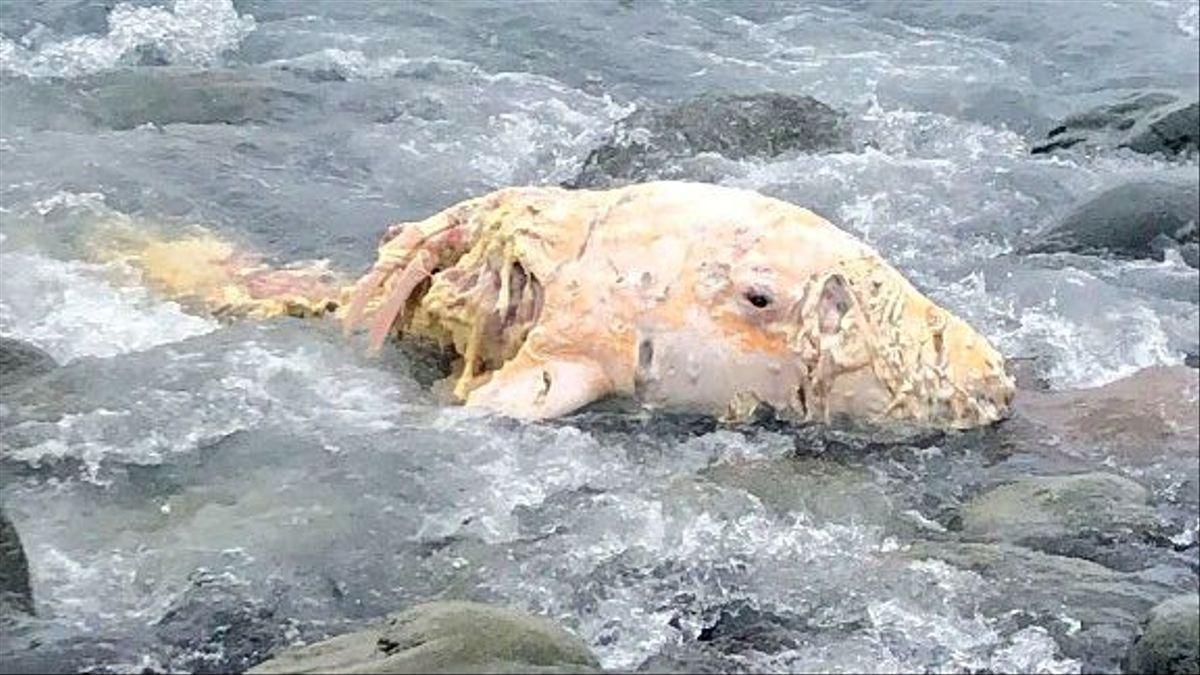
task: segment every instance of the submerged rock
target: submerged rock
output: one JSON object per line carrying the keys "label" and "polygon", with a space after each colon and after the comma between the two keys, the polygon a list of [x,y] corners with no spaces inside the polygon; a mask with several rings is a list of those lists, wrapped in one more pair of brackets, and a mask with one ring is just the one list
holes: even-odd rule
{"label": "submerged rock", "polygon": [[1131,647],[1125,663],[1125,672],[1180,675],[1200,672],[1200,596],[1196,592],[1173,597],[1157,605],[1148,613],[1144,632]]}
{"label": "submerged rock", "polygon": [[201,570],[191,576],[189,586],[179,595],[154,627],[155,634],[163,642],[176,648],[177,655],[172,665],[177,669],[195,673],[239,672],[263,659],[271,650],[282,642],[285,628],[276,619],[272,608],[249,596],[238,582],[226,574],[215,574]]}
{"label": "submerged rock", "polygon": [[0,509],[0,617],[12,611],[32,613],[33,605],[27,558],[15,528],[1,507]]}
{"label": "submerged rock", "polygon": [[864,523],[886,525],[894,520],[894,506],[882,488],[867,469],[846,466],[824,459],[787,458],[742,462],[723,462],[706,471],[708,478],[718,484],[739,489],[755,496],[770,510],[781,515],[800,515],[816,523]]}
{"label": "submerged rock", "polygon": [[994,617],[1004,617],[997,629],[1034,625],[1044,627],[1066,656],[1081,661],[1082,672],[1118,672],[1128,646],[1138,629],[1139,618],[1163,598],[1180,591],[1180,587],[1194,583],[1194,576],[1184,572],[1176,579],[1165,579],[1163,574],[1118,572],[1092,562],[1069,557],[1047,554],[1008,544],[921,542],[897,554],[905,558],[920,560],[939,560],[956,568],[972,572],[983,580],[978,597],[972,599],[973,611]]}
{"label": "submerged rock", "polygon": [[85,79],[80,86],[87,95],[82,106],[86,113],[99,127],[126,131],[146,124],[163,125],[179,123],[190,124],[237,124],[275,122],[300,115],[302,110],[314,106],[318,101],[314,95],[271,73],[239,73],[221,70],[192,71],[174,68],[157,68],[107,73]]}
{"label": "submerged rock", "polygon": [[509,609],[468,602],[434,602],[413,607],[372,627],[304,647],[286,651],[247,672],[258,674],[316,672],[371,673],[454,673],[599,672],[599,663],[585,643],[547,620]]}
{"label": "submerged rock", "polygon": [[1124,567],[1132,553],[1126,547],[1113,547],[1114,543],[1140,542],[1159,526],[1153,511],[1147,504],[1149,495],[1146,489],[1132,480],[1111,474],[1097,472],[1078,475],[1031,477],[992,489],[974,498],[962,510],[962,531],[965,538],[976,541],[1001,541],[1021,544],[1051,553],[1072,556],[1104,563],[1114,567]]}
{"label": "submerged rock", "polygon": [[22,341],[10,338],[0,337],[0,387],[10,386],[24,380],[49,371],[58,366],[50,355],[40,349]]}
{"label": "submerged rock", "polygon": [[1180,101],[1178,97],[1168,93],[1150,92],[1130,96],[1120,101],[1070,116],[1059,126],[1050,131],[1046,142],[1032,148],[1032,154],[1042,154],[1078,147],[1093,150],[1099,148],[1128,148],[1139,153],[1177,155],[1196,151],[1200,140],[1200,103]]}
{"label": "submerged rock", "polygon": [[811,97],[776,93],[751,95],[705,96],[679,104],[645,106],[618,122],[610,138],[590,154],[570,186],[584,188],[608,187],[646,180],[683,177],[678,162],[701,153],[717,153],[727,158],[772,157],[791,151],[811,153],[845,150],[851,148],[850,127],[844,114]]}
{"label": "submerged rock", "polygon": [[1164,179],[1132,182],[1107,190],[1078,207],[1059,224],[1040,234],[1023,249],[1027,253],[1070,252],[1084,254],[1105,254],[1128,258],[1149,258],[1163,260],[1166,248],[1181,249],[1181,255],[1194,266],[1195,260],[1182,248],[1198,242],[1197,215],[1200,210],[1200,191],[1195,178],[1179,180]]}

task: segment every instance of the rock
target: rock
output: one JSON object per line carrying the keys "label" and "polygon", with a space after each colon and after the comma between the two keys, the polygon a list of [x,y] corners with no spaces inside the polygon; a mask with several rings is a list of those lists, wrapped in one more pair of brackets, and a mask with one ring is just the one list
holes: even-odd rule
{"label": "rock", "polygon": [[[1195,517],[1200,504],[1200,467],[1197,463],[1197,448],[1200,444],[1200,375],[1194,368],[1179,366],[1148,368],[1104,386],[1078,390],[1046,392],[1023,391],[1016,397],[1013,417],[1002,424],[999,431],[1008,447],[1042,466],[1051,465],[1053,473],[1068,474],[1094,470],[1096,466],[1115,467],[1124,475],[1134,476],[1154,494],[1154,515],[1161,525],[1142,530],[1135,528],[1109,534],[1102,530],[1080,530],[1073,536],[1030,543],[1044,550],[1079,556],[1119,569],[1132,570],[1164,562],[1177,552],[1195,563]],[[1136,489],[1121,493],[1136,499]],[[1161,477],[1170,477],[1168,486]]]}
{"label": "rock", "polygon": [[284,120],[300,115],[306,106],[313,107],[319,102],[315,96],[271,73],[261,73],[214,70],[198,71],[170,67],[109,72],[85,78],[78,86],[86,94],[82,105],[88,116],[99,126],[116,130],[129,130],[145,124],[164,125],[177,123],[194,124],[225,124],[266,123]]}
{"label": "rock", "polygon": [[1175,674],[1192,674],[1200,672],[1200,596],[1196,593],[1177,595],[1157,605],[1149,612],[1143,633],[1130,649],[1125,662],[1125,671],[1132,673]]}
{"label": "rock", "polygon": [[1147,506],[1148,491],[1136,482],[1116,475],[1096,472],[1069,476],[1028,477],[990,490],[974,498],[962,509],[962,533],[966,540],[990,542],[1000,541],[1025,545],[1047,552],[1101,562],[1113,567],[1136,567],[1138,561],[1126,547],[1112,547],[1115,542],[1141,542],[1158,529],[1158,522],[1152,509]]}
{"label": "rock", "polygon": [[1181,257],[1186,264],[1194,268],[1200,268],[1200,243],[1194,242],[1189,242],[1180,247],[1180,253]]}
{"label": "rock", "polygon": [[260,661],[277,646],[283,643],[285,627],[275,617],[275,611],[260,601],[246,597],[243,586],[229,575],[200,570],[189,577],[190,585],[178,596],[154,627],[155,635],[164,643],[174,646],[178,655],[172,662],[173,670],[198,673],[240,672]]}
{"label": "rock", "polygon": [[895,510],[891,501],[869,471],[820,459],[790,458],[720,463],[706,471],[707,477],[717,484],[737,488],[755,496],[770,510],[779,514],[801,515],[815,523],[873,524],[886,525],[894,520]]}
{"label": "rock", "polygon": [[1043,553],[1008,544],[928,542],[918,542],[896,554],[900,558],[923,560],[935,559],[979,576],[983,581],[971,599],[971,611],[991,617],[1004,617],[1018,626],[1037,625],[1045,628],[1067,657],[1081,661],[1082,672],[1117,672],[1133,638],[1137,634],[1139,618],[1163,598],[1180,592],[1181,588],[1196,583],[1192,572],[1182,572],[1177,579],[1164,579],[1162,574],[1118,572],[1089,561]]}
{"label": "rock", "polygon": [[[1022,250],[1026,253],[1072,252],[1083,254],[1107,254],[1120,257],[1164,259],[1164,250],[1198,243],[1197,214],[1200,210],[1200,191],[1195,178],[1180,180],[1157,180],[1132,182],[1107,190],[1076,208],[1058,225],[1039,235]],[[1186,261],[1191,255],[1182,250]]]}
{"label": "rock", "polygon": [[1128,148],[1139,153],[1176,155],[1196,152],[1200,135],[1200,104],[1181,102],[1177,96],[1159,91],[1132,95],[1113,104],[1098,107],[1066,118],[1061,125],[1050,131],[1046,142],[1034,147],[1031,152],[1036,155],[1078,147],[1091,150],[1102,148]]}
{"label": "rock", "polygon": [[682,177],[679,162],[701,153],[717,153],[734,160],[752,157],[773,157],[786,152],[825,152],[849,149],[851,145],[850,130],[845,114],[807,96],[768,93],[755,95],[705,96],[679,104],[645,106],[618,122],[610,138],[588,156],[570,187],[607,187],[653,179]]}
{"label": "rock", "polygon": [[737,654],[747,652],[774,653],[799,647],[801,631],[796,628],[804,623],[794,617],[761,609],[745,601],[736,601],[723,607],[711,624],[702,628],[696,639],[700,642],[712,644],[721,654]]}
{"label": "rock", "polygon": [[29,574],[28,563],[16,529],[0,507],[0,615],[7,614],[11,611],[33,613],[33,605]]}
{"label": "rock", "polygon": [[58,366],[53,358],[43,351],[32,345],[15,339],[0,337],[0,387],[7,387],[29,378],[49,371]]}
{"label": "rock", "polygon": [[1200,103],[1194,102],[1189,105],[1169,107],[1163,114],[1155,116],[1146,127],[1131,137],[1123,146],[1144,154],[1162,153],[1172,155],[1197,152],[1200,135]]}
{"label": "rock", "polygon": [[1200,377],[1195,369],[1184,366],[1148,368],[1104,386],[1070,391],[1048,392],[1022,391],[1015,401],[1014,421],[1030,424],[1029,440],[1058,445],[1063,444],[1086,451],[1092,456],[1114,455],[1124,462],[1145,466],[1167,457],[1179,457],[1194,465],[1196,448],[1200,440]]}
{"label": "rock", "polygon": [[315,672],[367,673],[482,673],[563,672],[583,673],[599,672],[599,663],[586,644],[549,621],[517,611],[470,602],[434,602],[414,607],[369,628],[304,647],[286,651],[247,672],[260,674]]}

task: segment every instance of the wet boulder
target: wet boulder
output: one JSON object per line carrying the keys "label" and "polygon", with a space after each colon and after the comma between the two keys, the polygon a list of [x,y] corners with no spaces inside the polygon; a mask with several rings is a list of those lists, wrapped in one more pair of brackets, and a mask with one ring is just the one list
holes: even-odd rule
{"label": "wet boulder", "polygon": [[1200,103],[1183,100],[1172,94],[1160,92],[1147,92],[1129,96],[1119,101],[1070,116],[1060,125],[1050,131],[1046,140],[1032,149],[1032,154],[1041,154],[1076,148],[1092,151],[1105,148],[1126,148],[1144,154],[1161,154],[1172,156],[1196,152],[1200,138]]}
{"label": "wet boulder", "polygon": [[[1176,179],[1172,178],[1130,182],[1105,191],[1077,207],[1061,223],[1038,235],[1022,249],[1026,253],[1070,252],[1082,254],[1109,255],[1124,258],[1148,258],[1163,260],[1167,248],[1176,248],[1188,261],[1190,252],[1198,243],[1197,217],[1200,210],[1200,190],[1195,179]],[[1190,255],[1191,264],[1196,264],[1195,255]]]}
{"label": "wet boulder", "polygon": [[1016,399],[1012,432],[1020,435],[1015,441],[1032,445],[1067,446],[1097,458],[1112,455],[1123,463],[1143,467],[1168,459],[1178,459],[1195,465],[1195,451],[1200,439],[1200,377],[1195,369],[1184,366],[1146,368],[1131,375],[1100,387],[1054,392],[1023,391]]}
{"label": "wet boulder", "polygon": [[1,507],[0,509],[0,616],[13,611],[27,613],[33,613],[33,604],[28,565],[27,559],[15,528]]}
{"label": "wet boulder", "polygon": [[570,187],[587,188],[609,187],[647,180],[689,177],[679,163],[702,153],[715,153],[734,160],[754,157],[769,158],[790,152],[813,153],[847,150],[851,147],[850,126],[845,114],[809,96],[766,93],[750,95],[705,96],[672,105],[646,105],[619,121],[605,143],[591,152]]}
{"label": "wet boulder", "polygon": [[1192,674],[1200,672],[1200,594],[1190,593],[1173,597],[1155,606],[1148,614],[1143,632],[1130,648],[1125,664],[1125,671],[1132,673],[1163,674]]}
{"label": "wet boulder", "polygon": [[303,647],[288,650],[247,672],[260,674],[322,672],[365,673],[468,673],[599,672],[599,663],[585,643],[549,621],[514,610],[469,602],[433,602],[411,608],[369,628]]}
{"label": "wet boulder", "polygon": [[1147,540],[1160,529],[1153,510],[1147,504],[1149,495],[1146,489],[1130,479],[1108,473],[1094,472],[1079,475],[1029,477],[991,489],[975,497],[962,509],[962,531],[964,538],[971,541],[1015,543],[1051,553],[1096,561],[1111,567],[1136,569],[1142,563],[1136,545]]}
{"label": "wet boulder", "polygon": [[0,337],[0,387],[7,387],[27,379],[47,372],[55,368],[57,364],[49,354],[34,346],[16,339]]}
{"label": "wet boulder", "polygon": [[269,652],[284,641],[285,625],[276,619],[274,609],[262,601],[247,595],[247,586],[230,575],[199,570],[190,576],[188,585],[175,599],[154,627],[155,635],[164,643],[174,647],[173,669],[196,673],[240,672],[265,658]]}

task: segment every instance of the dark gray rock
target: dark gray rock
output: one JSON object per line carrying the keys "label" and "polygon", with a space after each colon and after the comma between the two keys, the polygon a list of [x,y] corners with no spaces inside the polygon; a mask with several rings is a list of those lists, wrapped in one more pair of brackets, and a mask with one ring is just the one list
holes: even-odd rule
{"label": "dark gray rock", "polygon": [[276,619],[274,609],[259,600],[248,597],[242,586],[229,576],[200,570],[190,576],[189,585],[174,601],[154,627],[155,635],[164,643],[174,647],[177,655],[172,663],[173,669],[197,673],[240,672],[264,659],[271,651],[284,642],[285,625]]}
{"label": "dark gray rock", "polygon": [[56,363],[52,357],[40,349],[24,342],[10,338],[0,337],[0,387],[7,387],[29,378],[45,373],[57,367]]}
{"label": "dark gray rock", "polygon": [[1162,153],[1172,155],[1197,152],[1200,135],[1200,103],[1194,102],[1189,105],[1168,107],[1161,115],[1155,115],[1144,128],[1127,140],[1122,146],[1146,154]]}
{"label": "dark gray rock", "polygon": [[1194,242],[1190,242],[1180,246],[1180,254],[1184,262],[1188,265],[1194,268],[1200,268],[1200,243]]}
{"label": "dark gray rock", "polygon": [[29,576],[28,562],[16,530],[1,507],[0,509],[0,615],[13,611],[32,613],[33,609],[32,595]]}
{"label": "dark gray rock", "polygon": [[788,152],[812,153],[845,150],[851,147],[850,127],[845,114],[807,96],[768,93],[755,95],[707,96],[674,105],[647,105],[618,122],[609,140],[589,155],[570,187],[607,187],[646,180],[683,177],[678,162],[701,153],[717,153],[727,158],[772,157]]}
{"label": "dark gray rock", "polygon": [[1076,148],[1092,151],[1105,148],[1128,148],[1137,152],[1148,154],[1160,153],[1171,156],[1196,152],[1200,138],[1200,105],[1195,102],[1181,102],[1176,95],[1158,92],[1149,92],[1130,96],[1120,101],[1068,117],[1057,127],[1050,131],[1046,142],[1034,147],[1031,153],[1040,154]]}
{"label": "dark gray rock", "polygon": [[797,618],[761,609],[744,601],[736,601],[722,608],[710,625],[704,627],[697,637],[697,641],[710,644],[721,654],[735,654],[753,651],[764,653],[774,653],[798,647],[800,643],[797,625],[801,623]]}
{"label": "dark gray rock", "polygon": [[513,610],[468,602],[434,602],[414,607],[372,627],[304,647],[286,651],[247,672],[260,674],[319,672],[366,673],[470,673],[599,672],[599,663],[586,644],[549,621]]}
{"label": "dark gray rock", "polygon": [[1183,675],[1200,672],[1200,595],[1191,593],[1173,597],[1155,606],[1149,613],[1143,633],[1131,647],[1125,663],[1126,672],[1135,673]]}
{"label": "dark gray rock", "polygon": [[1027,253],[1070,252],[1084,254],[1104,254],[1128,258],[1150,258],[1162,260],[1165,248],[1177,248],[1197,242],[1197,214],[1200,210],[1200,192],[1196,180],[1169,180],[1164,179],[1126,183],[1106,191],[1091,199],[1073,211],[1058,225],[1038,235],[1022,249]]}

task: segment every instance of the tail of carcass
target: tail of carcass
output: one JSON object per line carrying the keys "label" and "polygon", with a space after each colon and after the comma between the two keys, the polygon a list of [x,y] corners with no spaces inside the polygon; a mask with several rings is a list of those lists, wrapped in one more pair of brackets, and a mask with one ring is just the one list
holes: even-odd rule
{"label": "tail of carcass", "polygon": [[144,284],[153,290],[179,302],[187,307],[223,318],[265,318],[279,316],[314,317],[333,312],[341,305],[344,293],[342,280],[323,262],[308,262],[276,268],[270,266],[259,256],[241,249],[205,230],[198,229],[185,235],[171,237],[139,231],[106,232],[102,242],[94,247],[102,261],[124,263],[138,272]]}

